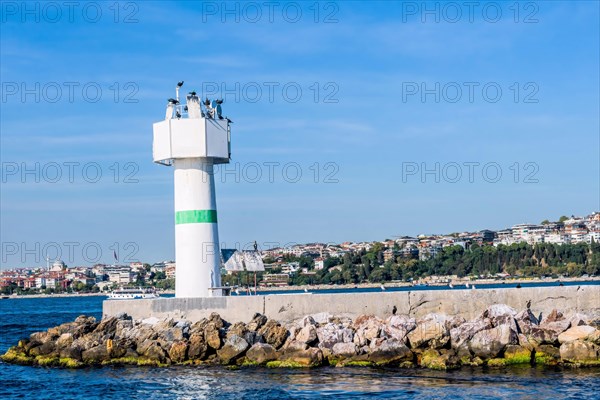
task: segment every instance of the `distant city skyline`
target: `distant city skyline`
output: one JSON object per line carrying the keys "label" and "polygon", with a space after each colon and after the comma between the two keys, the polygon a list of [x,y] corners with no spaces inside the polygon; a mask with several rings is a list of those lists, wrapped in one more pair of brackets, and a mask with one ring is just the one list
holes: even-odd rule
{"label": "distant city skyline", "polygon": [[[389,241],[402,242],[403,238],[434,238],[432,243],[424,243],[422,239],[419,246],[425,248],[430,255],[436,253],[428,251],[430,246],[438,246],[443,247],[453,244],[443,240],[437,243],[440,238],[446,238],[454,234],[466,234],[470,239],[473,234],[488,230],[496,233],[493,245],[517,243],[522,241],[532,244],[543,242],[559,244],[577,243],[594,241],[600,243],[600,211],[594,211],[588,214],[579,216],[571,215],[563,215],[555,219],[546,218],[538,223],[524,222],[507,227],[492,229],[462,230],[448,232],[390,235],[378,239],[363,241],[357,241],[345,240],[337,242],[308,241],[304,242],[274,242],[256,243],[263,254],[276,253],[278,249],[286,249],[292,254],[298,255],[302,253],[305,247],[314,244],[323,244],[329,246],[337,246],[344,243],[353,243],[358,249],[361,245]],[[44,263],[38,265],[25,262],[11,264],[4,260],[23,258],[30,259],[35,257],[31,248],[23,250],[18,243],[4,242],[2,270],[18,268],[45,268],[57,261],[65,262],[70,267],[90,267],[96,264],[120,264],[124,265],[146,263],[154,264],[164,262],[175,262],[175,258],[155,259],[144,258],[143,254],[128,253],[134,258],[119,261],[119,254],[113,250],[112,258],[84,259],[83,263],[75,264],[70,260],[65,260],[64,257],[44,258]],[[566,222],[572,221],[577,224],[581,220],[588,224],[582,229],[571,230],[568,234],[557,235],[551,228],[548,232],[533,232],[529,236],[523,227],[532,226],[542,226],[542,222],[547,220],[552,225],[559,223],[560,217],[567,217]],[[59,249],[69,255],[77,254],[77,248],[96,248],[90,243],[69,243],[65,244],[55,243],[46,244],[50,252]],[[254,242],[240,243],[235,243],[231,246],[222,241],[220,249],[231,248],[242,250],[250,250],[254,248]],[[496,235],[500,232],[513,230],[511,233],[500,238]],[[36,256],[41,257],[42,252],[38,251]],[[129,249],[138,252],[137,248]],[[516,227],[520,232],[514,232]],[[544,241],[544,233],[547,237]],[[573,233],[579,235],[574,237]]]}
{"label": "distant city skyline", "polygon": [[[43,247],[53,243],[75,252],[73,265],[83,265],[83,251],[101,251],[100,262],[110,263],[115,250],[121,259],[131,253],[150,260],[174,260],[174,214],[172,170],[152,163],[152,123],[164,119],[164,108],[178,81],[184,80],[183,93],[195,90],[204,97],[224,97],[223,114],[232,119],[232,164],[216,173],[220,242],[231,248],[237,243],[371,242],[396,235],[495,229],[567,215],[585,215],[600,209],[599,123],[600,15],[597,2],[574,2],[539,2],[533,12],[520,2],[517,14],[512,2],[495,4],[502,9],[499,18],[465,7],[457,20],[442,6],[436,15],[427,14],[420,2],[316,3],[293,3],[302,9],[298,20],[281,6],[271,17],[265,8],[257,20],[241,5],[230,14],[219,8],[222,2],[136,2],[133,10],[120,1],[118,14],[110,3],[94,3],[103,9],[97,21],[77,9],[71,21],[66,7],[57,22],[41,9],[25,15],[16,1],[16,10],[2,8],[0,148],[1,165],[0,226],[3,256],[1,267],[15,266],[5,245],[17,242],[20,252],[35,252],[45,265]],[[165,6],[178,22],[164,18]]]}

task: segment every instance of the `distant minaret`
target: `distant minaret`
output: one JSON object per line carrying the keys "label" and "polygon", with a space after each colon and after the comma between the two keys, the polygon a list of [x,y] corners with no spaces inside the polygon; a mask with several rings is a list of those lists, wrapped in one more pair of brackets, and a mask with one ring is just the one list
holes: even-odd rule
{"label": "distant minaret", "polygon": [[[199,98],[194,91],[186,97],[187,105],[183,105],[170,101],[167,106],[167,112],[165,120],[153,124],[153,162],[174,167],[175,238],[176,264],[176,297],[184,298],[217,296],[221,295],[220,269],[221,259],[219,247],[216,200],[213,165],[230,163],[230,127],[228,119],[216,119],[212,113],[202,111]],[[178,84],[176,90],[176,100],[179,100],[179,89],[182,85]],[[173,112],[181,114],[181,118],[173,118]]]}

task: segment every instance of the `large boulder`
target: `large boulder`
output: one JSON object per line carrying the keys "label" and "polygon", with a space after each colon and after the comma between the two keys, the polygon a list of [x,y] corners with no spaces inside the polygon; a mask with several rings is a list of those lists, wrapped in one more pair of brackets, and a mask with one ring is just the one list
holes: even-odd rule
{"label": "large boulder", "polygon": [[258,313],[255,313],[251,321],[247,324],[247,329],[255,332],[259,330],[263,325],[265,325],[268,319],[266,316]]}
{"label": "large boulder", "polygon": [[81,353],[81,357],[84,362],[90,364],[98,364],[104,361],[108,361],[110,359],[109,352],[105,344],[101,344],[90,349],[86,350]]}
{"label": "large boulder", "polygon": [[457,368],[459,364],[459,360],[455,353],[452,352],[445,349],[441,350],[430,349],[426,349],[418,358],[419,365],[425,368],[437,370],[447,370]]}
{"label": "large boulder", "polygon": [[594,327],[585,325],[580,325],[572,327],[558,335],[558,340],[561,344],[578,340],[584,340],[589,337],[593,337],[597,331]]}
{"label": "large boulder", "polygon": [[173,343],[170,348],[168,353],[170,358],[172,362],[179,363],[184,362],[187,358],[188,347],[188,343],[182,340],[178,340]]}
{"label": "large boulder", "polygon": [[265,342],[272,345],[276,349],[280,348],[285,342],[289,334],[288,330],[276,321],[274,320],[269,320],[259,329],[258,333],[264,337]]}
{"label": "large boulder", "polygon": [[255,343],[246,353],[247,360],[253,363],[260,364],[264,364],[270,361],[276,360],[278,356],[277,352],[274,347],[269,344],[263,343]]}
{"label": "large boulder", "polygon": [[29,350],[29,354],[32,356],[47,355],[52,355],[56,350],[56,346],[54,341],[48,341],[38,346],[34,347]]}
{"label": "large boulder", "polygon": [[167,355],[164,349],[160,345],[157,341],[151,341],[151,342],[145,351],[143,355],[148,359],[155,362],[161,363],[165,363],[167,360]]}
{"label": "large boulder", "polygon": [[317,331],[314,325],[308,324],[301,329],[299,331],[296,335],[295,340],[298,341],[308,344],[310,344],[314,343],[317,339]]}
{"label": "large boulder", "polygon": [[367,357],[368,361],[372,362],[379,365],[384,365],[397,363],[404,360],[412,360],[413,354],[403,341],[394,339],[381,339],[373,343]]}
{"label": "large boulder", "polygon": [[188,354],[188,358],[193,360],[195,359],[202,360],[206,358],[208,350],[208,345],[205,340],[203,332],[197,332],[190,335],[189,341]]}
{"label": "large boulder", "polygon": [[539,321],[531,311],[530,308],[522,311],[515,316],[515,319],[519,328],[519,331],[526,335],[530,333],[532,327],[539,325]]}
{"label": "large boulder", "polygon": [[222,342],[221,337],[221,332],[219,327],[218,329],[218,325],[213,322],[209,322],[206,326],[204,332],[204,338],[209,347],[214,348],[212,349],[218,350],[221,346]]}
{"label": "large boulder", "polygon": [[593,363],[600,366],[600,346],[590,342],[581,340],[574,340],[572,341],[564,342],[560,347],[560,356],[563,361],[571,363]]}
{"label": "large boulder", "polygon": [[408,333],[408,338],[411,348],[427,347],[440,348],[446,345],[449,340],[449,333],[447,327],[448,318],[446,316],[437,314],[429,314],[417,321],[415,329]]}
{"label": "large boulder", "polygon": [[370,344],[374,340],[378,338],[383,327],[384,323],[381,319],[374,316],[368,315],[364,315],[358,317],[354,322],[355,331],[353,340],[356,345],[360,347]]}
{"label": "large boulder", "polygon": [[279,359],[282,366],[303,367],[313,367],[318,366],[322,364],[324,359],[322,350],[314,347],[310,347],[303,350],[299,350],[289,351],[287,349]]}
{"label": "large boulder", "polygon": [[479,318],[475,320],[463,323],[463,324],[456,327],[450,329],[449,333],[451,340],[451,344],[452,348],[457,349],[462,347],[466,345],[471,338],[477,333],[484,330],[493,328],[491,318]]}
{"label": "large boulder", "polygon": [[248,349],[249,345],[244,339],[234,334],[228,337],[223,346],[217,353],[219,358],[223,364],[228,364],[243,355],[244,352]]}
{"label": "large boulder", "polygon": [[229,337],[232,335],[236,335],[240,337],[244,337],[249,331],[245,323],[241,322],[236,322],[228,328],[227,333],[227,337]]}
{"label": "large boulder", "polygon": [[346,343],[353,342],[355,336],[354,332],[351,328],[335,323],[330,322],[325,324],[318,327],[316,331],[319,342],[319,347],[322,348],[332,349],[335,344],[340,343]]}
{"label": "large boulder", "polygon": [[406,341],[406,337],[408,333],[415,329],[417,325],[415,319],[411,317],[403,315],[392,315],[386,319],[385,324],[383,327],[383,335],[388,338],[399,340]]}
{"label": "large boulder", "polygon": [[358,354],[358,349],[355,344],[350,342],[346,343],[342,342],[337,342],[332,348],[332,354],[335,356],[346,358],[352,357]]}
{"label": "large boulder", "polygon": [[494,358],[501,354],[507,345],[518,344],[518,339],[517,332],[512,329],[510,325],[500,325],[493,328],[480,331],[473,336],[468,345],[469,349],[473,355],[482,359],[487,359]]}

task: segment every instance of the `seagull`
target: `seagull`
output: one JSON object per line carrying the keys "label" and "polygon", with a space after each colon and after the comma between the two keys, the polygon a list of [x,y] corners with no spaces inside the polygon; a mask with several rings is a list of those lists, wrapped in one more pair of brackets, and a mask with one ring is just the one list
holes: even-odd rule
{"label": "seagull", "polygon": [[383,284],[380,286],[380,287],[382,291],[385,291],[386,289]]}
{"label": "seagull", "polygon": [[449,288],[452,288],[450,289],[454,288],[453,284],[451,283],[449,283]]}
{"label": "seagull", "polygon": [[392,309],[392,314],[395,315],[397,311],[397,307],[394,305]]}
{"label": "seagull", "polygon": [[171,98],[170,99],[169,97],[168,102],[174,104],[179,104],[179,101],[175,99]]}
{"label": "seagull", "polygon": [[192,96],[196,96],[197,93],[195,91],[191,91],[187,94],[190,94]]}
{"label": "seagull", "polygon": [[304,288],[304,292],[307,293],[308,292],[307,288]]}
{"label": "seagull", "polygon": [[177,87],[182,87],[184,83],[184,81],[181,81],[177,83]]}
{"label": "seagull", "polygon": [[477,288],[475,286],[474,283],[471,287],[472,290],[473,288],[473,290]]}

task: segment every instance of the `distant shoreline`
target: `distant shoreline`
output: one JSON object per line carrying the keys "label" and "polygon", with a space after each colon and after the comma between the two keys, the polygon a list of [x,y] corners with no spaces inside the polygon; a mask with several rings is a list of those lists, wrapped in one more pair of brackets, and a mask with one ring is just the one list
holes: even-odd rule
{"label": "distant shoreline", "polygon": [[[382,286],[386,288],[409,287],[414,286],[410,283],[404,282],[387,282],[382,284],[378,283],[345,284],[335,285],[303,285],[272,287],[258,287],[258,293],[278,291],[284,292],[289,291],[308,290],[306,291],[321,290],[344,289],[357,289],[378,288]],[[505,280],[485,279],[470,280],[466,279],[452,280],[453,285],[458,286],[467,284],[472,285],[501,284],[548,283],[573,282],[580,282],[599,281],[600,277],[591,277],[583,278],[579,277],[558,279],[550,278],[546,279],[536,278],[525,279],[527,278]],[[108,293],[62,293],[58,294],[38,294],[16,295],[5,295],[1,296],[3,300],[13,299],[42,298],[86,297],[99,296],[107,297]],[[448,286],[448,283],[428,283],[427,286],[433,287]],[[175,294],[175,290],[167,290],[159,294]],[[240,290],[246,290],[246,287],[240,287]],[[425,285],[419,285],[420,288]],[[253,289],[253,285],[249,288]]]}

